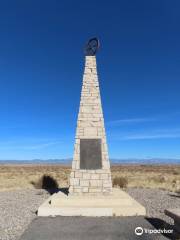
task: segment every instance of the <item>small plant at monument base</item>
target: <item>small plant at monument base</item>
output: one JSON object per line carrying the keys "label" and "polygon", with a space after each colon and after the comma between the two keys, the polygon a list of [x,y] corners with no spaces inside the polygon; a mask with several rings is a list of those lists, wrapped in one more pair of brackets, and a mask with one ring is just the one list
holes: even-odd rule
{"label": "small plant at monument base", "polygon": [[119,186],[121,188],[126,188],[128,184],[128,180],[127,177],[117,177],[113,178],[113,187],[118,187]]}

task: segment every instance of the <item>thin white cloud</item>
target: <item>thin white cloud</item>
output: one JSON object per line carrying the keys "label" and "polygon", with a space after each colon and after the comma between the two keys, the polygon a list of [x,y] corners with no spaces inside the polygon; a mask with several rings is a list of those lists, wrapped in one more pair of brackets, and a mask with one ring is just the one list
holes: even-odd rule
{"label": "thin white cloud", "polygon": [[155,118],[127,118],[129,119],[124,119],[114,120],[107,122],[107,125],[112,126],[118,126],[122,124],[127,124],[140,123],[152,121],[154,121],[157,119]]}
{"label": "thin white cloud", "polygon": [[22,146],[23,149],[33,149],[31,150],[35,149],[39,149],[46,148],[50,146],[55,145],[62,143],[61,141],[57,142],[51,142],[39,144],[27,146]]}
{"label": "thin white cloud", "polygon": [[147,131],[135,133],[124,133],[122,136],[122,133],[113,135],[110,136],[110,139],[115,140],[134,140],[158,139],[165,139],[176,138],[180,138],[180,130],[179,128],[176,128],[172,129],[161,129],[151,130],[151,132]]}
{"label": "thin white cloud", "polygon": [[49,141],[49,143],[46,139],[46,142],[40,142],[32,143],[31,141],[24,144],[24,142],[17,141],[13,141],[1,142],[0,145],[0,149],[5,149],[9,150],[7,149],[26,150],[33,150],[46,148],[54,145],[61,144],[62,144],[62,141]]}
{"label": "thin white cloud", "polygon": [[161,133],[163,134],[143,134],[131,135],[120,137],[120,140],[140,140],[157,139],[172,138],[180,138],[180,133],[168,133],[170,134],[163,133],[165,134]]}
{"label": "thin white cloud", "polygon": [[173,119],[177,119],[177,116],[179,119],[179,116],[180,112],[178,111],[174,112],[172,112],[168,114],[154,115],[156,116],[150,117],[142,117],[132,118],[118,119],[107,122],[107,125],[109,126],[116,127],[114,126],[119,126],[127,124],[135,124],[148,122],[157,121],[166,121],[173,118]]}

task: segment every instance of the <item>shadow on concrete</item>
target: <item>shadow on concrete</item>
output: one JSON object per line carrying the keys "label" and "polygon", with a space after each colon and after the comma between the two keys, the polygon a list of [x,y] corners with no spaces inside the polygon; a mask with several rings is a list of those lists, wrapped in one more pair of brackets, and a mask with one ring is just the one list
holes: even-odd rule
{"label": "shadow on concrete", "polygon": [[180,239],[180,234],[175,231],[173,227],[173,225],[171,225],[161,219],[155,218],[146,218],[147,221],[153,226],[157,229],[161,229],[161,230],[165,229],[168,230],[172,230],[173,228],[173,233],[162,233],[162,235],[166,237],[167,239],[171,239],[174,240]]}
{"label": "shadow on concrete", "polygon": [[48,191],[50,195],[53,195],[55,193],[61,192],[65,194],[66,195],[70,194],[69,193],[69,188],[46,188],[48,189],[43,188]]}
{"label": "shadow on concrete", "polygon": [[69,193],[69,188],[65,187],[66,188],[60,188],[57,190],[65,194],[66,195],[70,194]]}
{"label": "shadow on concrete", "polygon": [[53,195],[55,193],[61,192],[65,194],[66,195],[70,194],[69,193],[69,188],[46,188],[48,189],[43,188],[48,191],[50,195]]}

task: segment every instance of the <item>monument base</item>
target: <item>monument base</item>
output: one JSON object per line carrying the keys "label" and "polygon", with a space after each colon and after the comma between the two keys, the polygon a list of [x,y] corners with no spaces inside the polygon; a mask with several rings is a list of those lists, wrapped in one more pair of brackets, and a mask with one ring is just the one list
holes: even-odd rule
{"label": "monument base", "polygon": [[110,216],[142,216],[146,215],[146,209],[140,204],[126,193],[118,188],[113,188],[112,194],[109,195],[95,196],[67,195],[62,192],[55,193],[40,206],[38,210],[38,216],[89,216],[93,217]]}

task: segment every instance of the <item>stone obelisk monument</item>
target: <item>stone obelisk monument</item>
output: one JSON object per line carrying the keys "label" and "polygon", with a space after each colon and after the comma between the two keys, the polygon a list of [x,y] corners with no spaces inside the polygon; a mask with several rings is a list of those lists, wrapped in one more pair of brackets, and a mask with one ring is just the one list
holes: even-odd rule
{"label": "stone obelisk monument", "polygon": [[69,194],[61,190],[57,193],[55,193],[38,208],[38,216],[112,216],[129,216],[146,215],[146,211],[144,207],[137,202],[125,192],[118,188],[112,188],[110,166],[107,147],[105,130],[101,102],[96,64],[96,53],[99,46],[99,42],[97,38],[94,38],[89,40],[86,46],[85,65],[82,88],[79,112],[78,116],[73,160],[72,165],[72,170],[70,175],[69,190]]}
{"label": "stone obelisk monument", "polygon": [[99,47],[99,43],[98,39],[94,38],[90,39],[86,46],[85,55],[85,64],[82,87],[80,105],[77,123],[76,135],[75,140],[74,153],[72,165],[72,170],[70,176],[70,186],[69,190],[70,194],[105,194],[111,193],[112,189],[112,185],[110,167],[106,138],[102,108],[101,101],[98,78],[96,63],[96,52]]}

